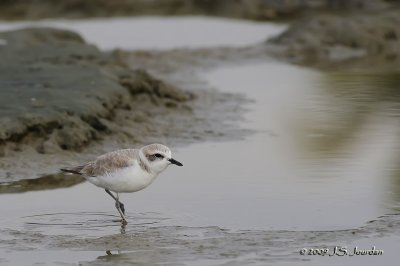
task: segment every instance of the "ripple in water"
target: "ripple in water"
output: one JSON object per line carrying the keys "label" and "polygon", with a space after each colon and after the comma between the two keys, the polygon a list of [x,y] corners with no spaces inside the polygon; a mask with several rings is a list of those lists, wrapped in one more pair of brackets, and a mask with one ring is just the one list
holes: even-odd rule
{"label": "ripple in water", "polygon": [[[51,213],[34,215],[21,217],[20,222],[10,225],[9,229],[26,230],[58,235],[63,234],[76,234],[88,236],[93,234],[93,232],[97,232],[100,234],[94,234],[97,236],[106,233],[115,233],[121,226],[121,220],[119,215],[102,212],[72,212],[68,213]],[[129,227],[160,226],[163,221],[168,220],[168,218],[164,217],[159,213],[151,212],[146,213],[139,213],[127,216],[129,225]]]}

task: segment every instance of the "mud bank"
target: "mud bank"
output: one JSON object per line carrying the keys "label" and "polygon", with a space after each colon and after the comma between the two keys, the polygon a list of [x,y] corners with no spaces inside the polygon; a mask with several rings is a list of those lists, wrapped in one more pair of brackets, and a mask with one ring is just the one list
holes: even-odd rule
{"label": "mud bank", "polygon": [[279,55],[296,63],[320,67],[337,68],[349,68],[377,70],[377,66],[381,71],[394,70],[398,70],[400,66],[400,31],[398,26],[400,23],[400,9],[398,5],[394,4],[386,8],[378,9],[373,13],[368,11],[360,10],[353,10],[350,12],[338,14],[330,14],[326,13],[318,14],[293,22],[288,30],[268,43],[278,46],[282,49]]}
{"label": "mud bank", "polygon": [[311,10],[317,11],[322,10],[375,10],[387,7],[387,1],[379,0],[295,0],[287,1],[265,0],[242,0],[238,1],[222,0],[211,1],[205,0],[161,0],[151,1],[147,0],[125,1],[108,1],[104,0],[90,1],[72,0],[74,1],[52,1],[48,0],[36,1],[19,1],[4,1],[0,3],[0,18],[4,20],[19,20],[26,19],[31,20],[47,18],[76,18],[99,17],[125,16],[140,15],[205,15],[231,17],[261,20],[270,20],[294,17],[307,13]]}
{"label": "mud bank", "polygon": [[[223,135],[200,115],[195,116],[193,108],[209,107],[194,102],[194,94],[153,77],[144,70],[132,70],[140,66],[131,61],[129,66],[125,63],[119,52],[107,53],[100,52],[95,46],[89,45],[78,35],[67,30],[43,29],[29,29],[0,33],[1,40],[0,55],[2,59],[0,63],[1,89],[0,103],[1,107],[0,126],[1,176],[7,183],[26,178],[33,178],[45,173],[51,173],[64,161],[73,158],[77,152],[83,151],[87,158],[92,158],[94,154],[114,147],[128,146],[167,139],[171,142],[179,138],[181,143],[201,139],[206,135],[217,137]],[[226,96],[209,95],[214,100],[209,102],[222,101]],[[91,144],[96,143],[108,138],[107,147]]]}
{"label": "mud bank", "polygon": [[32,29],[11,32],[1,33],[0,37],[8,44],[2,46],[0,51],[2,59],[0,64],[2,85],[1,106],[2,106],[0,138],[2,144],[36,141],[36,150],[41,153],[47,153],[59,150],[80,150],[93,139],[99,139],[102,132],[113,132],[113,126],[109,124],[115,108],[132,109],[139,106],[137,96],[142,95],[149,95],[156,104],[177,105],[172,103],[182,102],[190,99],[192,96],[160,81],[140,70],[134,71],[116,61],[114,56],[102,54],[96,47],[88,45],[77,35],[71,32],[49,29]]}

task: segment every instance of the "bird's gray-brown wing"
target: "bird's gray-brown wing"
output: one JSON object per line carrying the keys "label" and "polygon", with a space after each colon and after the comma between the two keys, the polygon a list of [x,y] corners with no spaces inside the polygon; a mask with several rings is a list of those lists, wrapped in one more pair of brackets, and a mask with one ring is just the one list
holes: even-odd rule
{"label": "bird's gray-brown wing", "polygon": [[76,167],[65,169],[60,169],[65,172],[73,173],[85,176],[99,176],[104,175],[108,173],[111,173],[117,170],[134,165],[136,160],[136,150],[132,149],[124,149],[126,150],[121,150],[110,152],[100,156],[94,161]]}

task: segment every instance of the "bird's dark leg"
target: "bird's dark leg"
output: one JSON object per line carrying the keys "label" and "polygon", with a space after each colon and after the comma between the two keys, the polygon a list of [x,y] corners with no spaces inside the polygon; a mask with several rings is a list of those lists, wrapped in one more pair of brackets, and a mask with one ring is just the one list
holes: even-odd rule
{"label": "bird's dark leg", "polygon": [[124,204],[118,200],[115,202],[115,204],[116,208],[121,210],[124,215],[125,213],[125,211]]}
{"label": "bird's dark leg", "polygon": [[106,193],[110,195],[114,200],[118,200],[117,199],[108,189],[105,189]]}
{"label": "bird's dark leg", "polygon": [[105,189],[106,193],[110,195],[115,201],[115,207],[118,209],[116,210],[120,209],[124,215],[125,213],[125,211],[124,204],[117,199],[117,197],[116,197],[107,189]]}
{"label": "bird's dark leg", "polygon": [[124,204],[119,201],[118,192],[116,197],[107,189],[105,189],[106,193],[110,195],[115,201],[115,205],[122,219],[122,226],[123,230],[127,222],[125,215],[125,211]]}
{"label": "bird's dark leg", "polygon": [[117,192],[116,195],[116,205],[118,212],[119,212],[122,219],[122,223],[123,227],[127,224],[127,221],[125,216],[121,209],[121,203],[119,201],[119,196]]}

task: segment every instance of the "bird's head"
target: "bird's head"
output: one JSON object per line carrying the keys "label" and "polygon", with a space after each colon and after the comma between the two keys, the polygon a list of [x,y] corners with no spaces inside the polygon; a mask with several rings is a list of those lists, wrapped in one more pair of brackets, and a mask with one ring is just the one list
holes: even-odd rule
{"label": "bird's head", "polygon": [[164,145],[160,144],[151,144],[141,148],[141,151],[149,167],[152,172],[159,173],[166,169],[170,164],[174,164],[180,166],[184,166],[179,162],[172,158],[172,154],[170,149]]}

